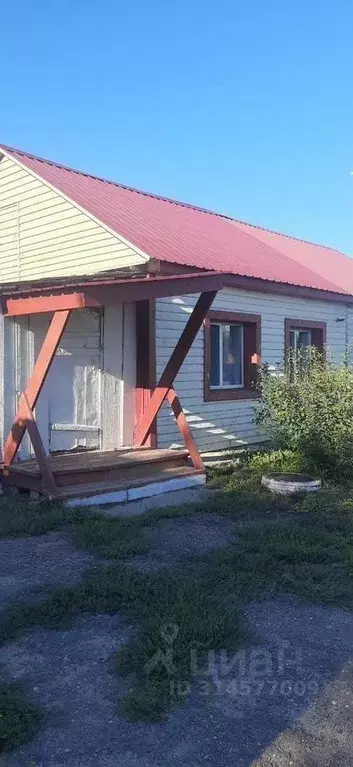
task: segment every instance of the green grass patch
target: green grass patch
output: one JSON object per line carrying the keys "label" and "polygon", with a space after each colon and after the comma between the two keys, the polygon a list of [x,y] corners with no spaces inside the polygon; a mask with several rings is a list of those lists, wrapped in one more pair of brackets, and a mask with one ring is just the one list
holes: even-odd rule
{"label": "green grass patch", "polygon": [[45,534],[45,533],[67,527],[78,521],[83,517],[83,513],[80,509],[76,509],[65,507],[63,503],[51,501],[32,502],[23,496],[2,497],[0,501],[0,538],[12,538]]}
{"label": "green grass patch", "polygon": [[7,752],[19,747],[25,743],[33,737],[39,728],[43,718],[42,714],[26,696],[21,688],[17,684],[2,681],[0,684],[0,753]]}
{"label": "green grass patch", "polygon": [[[241,614],[235,603],[220,598],[209,587],[209,582],[204,573],[183,577],[168,573],[139,573],[130,568],[117,565],[109,567],[89,579],[80,587],[56,589],[49,598],[33,604],[20,604],[12,606],[0,619],[0,641],[5,642],[18,636],[31,627],[43,625],[53,628],[69,626],[72,618],[84,613],[116,612],[120,611],[132,617],[138,625],[137,633],[117,655],[116,664],[119,672],[133,679],[133,691],[128,694],[124,703],[124,711],[133,719],[147,718],[154,721],[164,718],[172,702],[171,681],[188,681],[192,675],[191,660],[191,650],[202,657],[208,649],[213,650],[224,647],[235,648],[246,632]],[[160,652],[170,658],[170,664],[158,661]]]}
{"label": "green grass patch", "polygon": [[[130,688],[123,705],[126,715],[132,719],[161,720],[173,703],[171,692],[172,683],[187,682],[192,678],[191,654],[195,652],[200,660],[210,650],[235,650],[247,637],[241,610],[249,599],[289,593],[311,602],[339,605],[349,608],[353,607],[353,528],[352,515],[341,498],[341,513],[335,517],[327,513],[320,516],[315,509],[315,501],[306,499],[297,505],[306,509],[299,518],[271,519],[265,523],[236,527],[235,545],[202,556],[188,573],[154,572],[141,573],[130,566],[112,565],[88,577],[80,587],[58,589],[47,599],[27,605],[14,605],[0,618],[0,640],[4,642],[19,635],[32,626],[45,625],[50,627],[69,626],[72,619],[83,613],[120,612],[129,616],[137,625],[136,633],[117,654],[116,667],[129,680]],[[334,494],[334,490],[326,491],[326,504]]]}
{"label": "green grass patch", "polygon": [[[71,529],[79,545],[114,560],[124,559],[145,551],[144,529],[152,525],[156,527],[165,520],[207,513],[230,516],[234,521],[234,545],[203,555],[183,572],[140,572],[117,562],[88,576],[81,586],[56,589],[49,598],[35,603],[14,605],[0,616],[0,641],[5,642],[38,625],[68,627],[73,618],[84,613],[113,613],[120,611],[136,624],[136,631],[117,655],[116,668],[127,678],[129,689],[123,704],[126,715],[131,719],[162,720],[173,703],[172,686],[178,682],[186,683],[192,678],[191,653],[201,658],[210,650],[235,650],[247,637],[241,611],[248,600],[270,595],[289,594],[314,602],[353,608],[353,487],[326,487],[321,493],[293,498],[274,496],[260,485],[261,474],[266,470],[297,471],[293,455],[275,453],[270,455],[252,454],[228,466],[221,466],[209,471],[210,482],[220,490],[205,502],[154,510],[139,517],[124,518],[103,516],[83,509],[66,509],[59,504],[34,504],[34,519],[27,519],[24,509],[20,509],[16,521],[0,518],[0,532],[10,531],[10,535],[43,533],[50,529]],[[32,510],[28,506],[26,514],[30,517]]]}

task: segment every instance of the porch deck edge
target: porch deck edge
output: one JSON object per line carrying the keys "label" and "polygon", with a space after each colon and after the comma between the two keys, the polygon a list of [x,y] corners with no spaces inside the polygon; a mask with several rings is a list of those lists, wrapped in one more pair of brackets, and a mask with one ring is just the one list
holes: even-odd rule
{"label": "porch deck edge", "polygon": [[73,498],[65,501],[65,505],[69,507],[85,506],[90,505],[102,505],[116,503],[124,503],[150,497],[156,496],[161,494],[205,485],[206,481],[206,473],[196,470],[191,474],[167,479],[156,482],[151,482],[135,487],[125,489],[102,493],[87,497]]}

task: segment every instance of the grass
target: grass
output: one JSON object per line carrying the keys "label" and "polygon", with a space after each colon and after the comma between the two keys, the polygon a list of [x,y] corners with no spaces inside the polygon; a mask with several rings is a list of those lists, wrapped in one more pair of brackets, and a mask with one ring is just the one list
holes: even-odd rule
{"label": "grass", "polygon": [[[156,573],[140,573],[120,565],[113,565],[85,581],[83,585],[73,588],[64,588],[54,591],[49,598],[36,603],[15,605],[8,609],[0,621],[0,641],[3,643],[20,635],[27,629],[39,625],[46,625],[53,628],[67,626],[71,620],[79,614],[121,611],[130,615],[138,625],[138,632],[117,655],[116,666],[123,675],[133,675],[135,684],[134,692],[128,695],[124,704],[124,710],[131,718],[140,719],[143,709],[150,720],[159,719],[166,714],[170,701],[170,684],[172,680],[189,680],[191,672],[190,665],[191,649],[201,654],[211,649],[236,646],[237,642],[246,636],[241,614],[235,605],[219,598],[209,587],[208,578],[196,573],[183,577],[168,572]],[[153,660],[160,652],[164,653],[171,649],[172,661],[169,666],[159,662],[154,665]],[[172,642],[170,632],[175,635]]]}
{"label": "grass", "polygon": [[41,712],[29,701],[21,688],[17,684],[2,681],[0,684],[0,753],[7,752],[19,747],[32,738],[37,731],[43,718]]}
{"label": "grass", "polygon": [[[190,661],[192,650],[201,657],[209,650],[225,649],[233,650],[246,640],[247,632],[241,611],[248,600],[274,594],[293,594],[301,599],[353,608],[353,491],[351,487],[327,487],[318,495],[293,498],[275,497],[259,485],[263,469],[289,471],[290,454],[276,454],[272,457],[248,456],[241,465],[222,467],[211,472],[210,482],[221,491],[207,503],[155,510],[141,517],[127,518],[111,518],[76,510],[63,510],[58,503],[40,510],[35,506],[34,521],[27,523],[22,508],[17,513],[18,526],[6,513],[0,519],[0,535],[10,529],[10,535],[30,530],[71,529],[80,546],[93,549],[114,562],[97,571],[77,587],[57,589],[46,599],[35,603],[14,605],[0,617],[0,641],[5,642],[35,625],[64,626],[79,614],[120,611],[134,621],[137,630],[116,656],[116,667],[127,679],[130,688],[123,703],[125,714],[131,719],[163,720],[172,704],[171,682],[187,682],[192,676]],[[201,513],[228,515],[234,520],[234,545],[202,556],[184,572],[139,572],[119,560],[144,551],[143,529],[169,518],[196,515]]]}

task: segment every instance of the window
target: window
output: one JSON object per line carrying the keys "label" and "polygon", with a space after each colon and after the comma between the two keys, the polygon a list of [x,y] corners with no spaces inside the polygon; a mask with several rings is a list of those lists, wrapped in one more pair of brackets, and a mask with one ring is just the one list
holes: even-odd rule
{"label": "window", "polygon": [[243,349],[244,325],[217,323],[210,322],[211,354],[211,360],[210,383],[210,388],[243,387],[244,381]]}
{"label": "window", "polygon": [[257,396],[254,386],[256,379],[257,369],[260,359],[260,317],[256,315],[244,315],[234,313],[211,311],[205,322],[205,400],[214,400],[248,398]]}
{"label": "window", "polygon": [[322,351],[324,348],[326,341],[326,323],[322,322],[292,319],[285,319],[285,349],[291,348],[295,351],[312,346],[314,346]]}
{"label": "window", "polygon": [[306,348],[312,345],[312,335],[310,330],[291,329],[290,332],[290,348],[296,352],[301,349]]}

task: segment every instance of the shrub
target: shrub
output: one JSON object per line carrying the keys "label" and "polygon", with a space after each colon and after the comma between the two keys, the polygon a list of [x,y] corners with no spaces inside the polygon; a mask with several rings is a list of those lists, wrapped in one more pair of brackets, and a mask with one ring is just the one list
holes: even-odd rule
{"label": "shrub", "polygon": [[243,462],[250,468],[262,472],[285,472],[298,473],[303,469],[301,454],[285,449],[281,450],[264,451],[249,452]]}
{"label": "shrub", "polygon": [[265,367],[261,373],[259,385],[261,393],[261,399],[255,415],[255,421],[264,433],[280,448],[290,450],[301,456],[304,469],[328,478],[344,478],[352,475],[353,465],[353,372],[343,359],[341,364],[335,365],[329,354],[325,356],[312,347],[304,353],[291,354],[282,369],[274,372]]}

